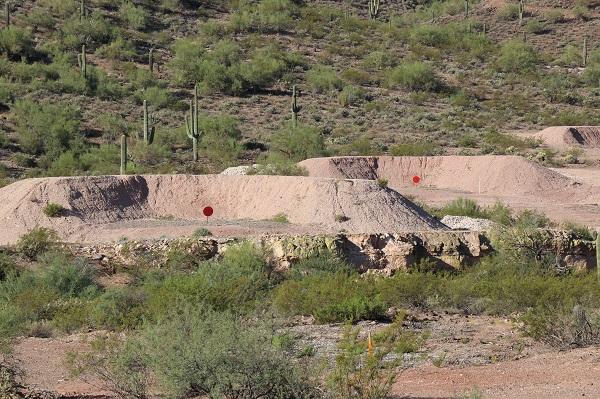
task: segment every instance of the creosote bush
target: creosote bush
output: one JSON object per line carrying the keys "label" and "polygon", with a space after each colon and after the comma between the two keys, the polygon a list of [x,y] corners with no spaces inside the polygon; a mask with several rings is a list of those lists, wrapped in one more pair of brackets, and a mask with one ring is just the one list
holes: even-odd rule
{"label": "creosote bush", "polygon": [[394,87],[399,86],[411,91],[439,91],[443,88],[443,84],[431,66],[422,62],[412,62],[410,63],[403,63],[389,72],[387,85],[390,87]]}

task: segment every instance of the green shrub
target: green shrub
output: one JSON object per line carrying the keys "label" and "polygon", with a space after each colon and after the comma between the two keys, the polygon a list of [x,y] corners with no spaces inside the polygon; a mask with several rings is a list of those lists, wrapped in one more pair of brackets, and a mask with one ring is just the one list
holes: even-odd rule
{"label": "green shrub", "polygon": [[409,63],[403,63],[389,72],[387,83],[389,87],[394,87],[399,86],[412,91],[438,91],[442,89],[443,85],[432,67],[425,63],[421,62],[413,62]]}
{"label": "green shrub", "polygon": [[210,52],[203,50],[199,43],[185,39],[176,42],[173,48],[175,55],[170,65],[174,72],[175,80],[179,83],[199,83],[204,92],[219,92],[237,95],[243,94],[272,85],[286,73],[296,66],[302,64],[302,60],[293,54],[287,53],[274,46],[268,46],[256,49],[249,56],[243,52],[239,45],[229,40],[222,40],[216,43]]}
{"label": "green shrub", "polygon": [[198,228],[193,232],[192,237],[197,238],[203,237],[212,236],[212,234],[208,229],[204,228]]}
{"label": "green shrub", "polygon": [[8,275],[17,271],[17,266],[14,260],[7,254],[3,252],[0,252],[0,281],[4,280]]}
{"label": "green shrub", "polygon": [[108,44],[100,47],[96,52],[97,55],[107,58],[111,60],[132,61],[136,55],[136,50],[134,44],[129,40],[125,39],[121,36],[119,36]]}
{"label": "green shrub", "polygon": [[149,360],[148,364],[169,396],[178,397],[184,396],[241,397],[252,399],[263,398],[267,399],[286,398],[295,399],[316,397],[313,379],[282,352],[272,345],[274,339],[273,334],[265,327],[244,322],[227,313],[218,313],[204,307],[187,306],[176,308],[157,324],[146,329],[143,334],[143,339]]}
{"label": "green shrub", "polygon": [[240,144],[241,136],[241,132],[238,126],[239,122],[236,118],[226,115],[218,115],[216,116],[202,116],[199,122],[201,131],[204,132],[200,143],[203,151],[210,161],[222,165],[230,165],[237,159],[243,149]]}
{"label": "green shrub", "polygon": [[51,158],[55,158],[68,149],[81,143],[81,137],[79,136],[80,116],[79,112],[72,107],[46,104],[37,104],[27,100],[21,100],[16,103],[13,109],[16,123],[16,130],[22,148],[27,152],[35,155],[46,154]]}
{"label": "green shrub", "polygon": [[548,22],[553,23],[560,23],[565,22],[565,16],[563,10],[559,8],[554,8],[556,9],[552,9],[545,12],[544,17]]}
{"label": "green shrub", "polygon": [[371,289],[373,285],[369,279],[357,279],[355,275],[349,275],[343,272],[330,275],[310,275],[300,280],[289,280],[282,283],[275,289],[273,302],[276,309],[286,315],[297,315],[314,316],[317,323],[325,323],[346,321],[371,320],[385,319],[385,305]]}
{"label": "green shrub", "polygon": [[487,216],[484,210],[482,210],[478,204],[474,201],[470,199],[464,198],[458,198],[448,203],[439,211],[441,215],[465,216],[469,217],[478,218],[486,218]]}
{"label": "green shrub", "polygon": [[93,324],[97,329],[124,330],[137,328],[143,324],[145,313],[144,305],[146,299],[143,291],[135,288],[129,288],[115,289],[109,289],[97,298],[94,301],[89,313],[90,318]]}
{"label": "green shrub", "polygon": [[316,93],[323,93],[341,89],[343,85],[342,80],[337,75],[334,69],[330,67],[321,65],[316,65],[306,73],[306,80]]}
{"label": "green shrub", "polygon": [[495,67],[497,71],[518,74],[532,71],[536,68],[539,61],[536,50],[530,45],[518,40],[510,40],[512,41],[505,42],[500,49],[500,54],[495,63]]}
{"label": "green shrub", "polygon": [[360,85],[363,85],[371,83],[373,76],[367,72],[357,69],[350,68],[343,71],[341,75],[341,78],[348,82]]}
{"label": "green shrub", "polygon": [[39,277],[44,284],[57,292],[62,297],[76,297],[93,292],[96,286],[94,273],[90,266],[80,259],[73,260],[61,252],[49,252],[38,257],[41,267],[39,273]]}
{"label": "green shrub", "polygon": [[235,12],[231,14],[230,23],[232,29],[236,32],[243,32],[254,31],[266,33],[271,32],[283,32],[293,27],[294,23],[294,18],[299,14],[299,8],[294,0],[262,0],[256,3],[245,0],[241,0],[239,4],[238,8]]}
{"label": "green shrub", "polygon": [[32,38],[29,32],[21,28],[13,26],[2,29],[0,32],[0,53],[12,59],[19,60],[22,58],[29,58],[33,55],[34,49]]}
{"label": "green shrub", "polygon": [[349,85],[344,87],[338,95],[338,100],[341,106],[345,107],[350,106],[355,106],[359,104],[359,103],[363,101],[366,95],[365,91],[361,88],[357,88]]}
{"label": "green shrub", "polygon": [[16,245],[16,248],[18,252],[33,260],[37,259],[41,255],[58,246],[59,240],[58,235],[53,230],[42,227],[37,227],[20,237]]}
{"label": "green shrub", "polygon": [[71,18],[64,23],[61,28],[62,38],[61,45],[70,50],[80,51],[83,44],[97,46],[110,43],[114,36],[114,28],[101,13],[95,12],[90,16],[81,20],[78,15]]}
{"label": "green shrub", "polygon": [[499,11],[497,15],[499,19],[506,20],[508,21],[517,19],[519,16],[519,6],[518,4],[510,3],[512,4],[507,4],[501,9]]}
{"label": "green shrub", "polygon": [[148,21],[148,14],[144,8],[140,6],[136,6],[130,1],[125,0],[121,5],[119,10],[119,14],[128,27],[138,30],[142,30],[145,28]]}
{"label": "green shrub", "polygon": [[318,129],[310,126],[298,126],[300,127],[285,126],[273,135],[271,140],[271,151],[281,154],[286,158],[293,161],[299,161],[310,158],[325,155],[325,145],[323,137]]}
{"label": "green shrub", "polygon": [[531,33],[538,34],[546,33],[548,30],[547,26],[542,22],[538,20],[533,20],[533,19],[529,21],[528,21],[526,25],[526,28],[527,32]]}
{"label": "green shrub", "polygon": [[48,203],[43,209],[43,213],[47,216],[52,218],[62,216],[66,209],[61,205],[60,204],[52,203]]}

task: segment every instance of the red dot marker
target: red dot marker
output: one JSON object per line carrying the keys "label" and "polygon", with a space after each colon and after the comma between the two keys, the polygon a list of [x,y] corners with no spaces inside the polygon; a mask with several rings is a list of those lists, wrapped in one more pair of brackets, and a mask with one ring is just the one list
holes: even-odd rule
{"label": "red dot marker", "polygon": [[414,176],[413,176],[412,180],[414,184],[419,184],[421,180],[421,177],[416,175]]}
{"label": "red dot marker", "polygon": [[208,206],[203,209],[203,214],[207,219],[208,222],[208,218],[212,216],[214,212],[213,208],[209,206]]}

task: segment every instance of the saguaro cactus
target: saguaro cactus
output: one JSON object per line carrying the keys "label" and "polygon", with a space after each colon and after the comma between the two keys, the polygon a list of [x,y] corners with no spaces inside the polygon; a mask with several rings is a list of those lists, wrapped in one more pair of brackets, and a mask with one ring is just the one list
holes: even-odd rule
{"label": "saguaro cactus", "polygon": [[121,139],[121,153],[120,174],[125,176],[127,168],[128,150],[128,145],[127,136],[122,134]]}
{"label": "saguaro cactus", "polygon": [[375,19],[378,15],[379,14],[380,0],[369,0],[369,5],[368,3],[369,11],[369,18],[371,19]]}
{"label": "saguaro cactus", "polygon": [[597,232],[596,243],[596,263],[598,276],[600,276],[600,231]]}
{"label": "saguaro cactus", "polygon": [[194,99],[190,101],[190,105],[189,118],[186,114],[185,121],[186,125],[187,135],[192,141],[193,145],[193,160],[196,161],[198,160],[198,145],[201,134],[199,127],[198,114],[198,86],[196,85],[194,89]]}
{"label": "saguaro cactus", "polygon": [[524,2],[523,0],[519,0],[519,25],[522,25],[524,15],[525,11]]}
{"label": "saguaro cactus", "polygon": [[152,144],[154,139],[155,133],[155,127],[150,125],[153,125],[152,119],[149,113],[148,109],[148,105],[146,100],[144,100],[143,105],[143,140],[145,144],[150,145]]}
{"label": "saguaro cactus", "polygon": [[469,1],[467,0],[465,0],[465,19],[469,18]]}
{"label": "saguaro cactus", "polygon": [[148,55],[149,59],[148,61],[149,63],[149,70],[151,75],[153,75],[154,71],[154,48],[150,48]]}
{"label": "saguaro cactus", "polygon": [[300,112],[301,108],[298,106],[297,101],[297,88],[294,84],[292,94],[291,113],[292,111],[292,125],[295,129],[297,127],[298,119],[298,113]]}
{"label": "saguaro cactus", "polygon": [[582,66],[585,67],[587,66],[588,52],[588,39],[586,35],[583,40],[582,59]]}
{"label": "saguaro cactus", "polygon": [[86,16],[86,9],[85,0],[80,0],[80,21],[82,21]]}
{"label": "saguaro cactus", "polygon": [[81,73],[86,79],[87,75],[87,63],[86,50],[86,46],[82,44],[82,49],[80,54],[78,54],[78,62],[80,69]]}
{"label": "saguaro cactus", "polygon": [[10,3],[11,2],[7,1],[5,3],[5,23],[6,27],[9,27],[11,23],[11,14]]}

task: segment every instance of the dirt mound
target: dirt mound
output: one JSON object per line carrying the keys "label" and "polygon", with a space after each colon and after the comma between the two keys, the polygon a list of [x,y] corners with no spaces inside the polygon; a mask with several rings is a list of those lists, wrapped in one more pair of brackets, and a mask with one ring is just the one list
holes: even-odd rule
{"label": "dirt mound", "polygon": [[[436,229],[444,226],[397,192],[379,187],[376,182],[276,176],[165,175],[161,176],[112,176],[34,179],[19,181],[0,190],[0,219],[6,228],[0,231],[0,243],[14,242],[21,234],[36,226],[46,226],[56,230],[66,239],[73,241],[97,241],[99,237],[115,239],[130,232],[121,228],[128,222],[132,229],[144,230],[146,221],[159,220],[163,223],[149,235],[161,236],[170,233],[169,220],[176,224],[182,221],[205,221],[202,211],[206,205],[214,208],[214,220],[235,221],[252,227],[252,221],[270,220],[279,215],[280,225],[301,226],[307,227],[301,232],[335,232],[343,229],[349,232],[388,232]],[[50,202],[62,205],[66,209],[64,217],[50,218],[43,215],[43,208]],[[188,230],[194,228],[194,223],[188,223]]]}
{"label": "dirt mound", "polygon": [[533,137],[540,139],[543,143],[552,148],[563,150],[573,147],[590,148],[600,148],[600,126],[581,126],[577,127],[561,126],[556,127],[549,127],[533,135]]}
{"label": "dirt mound", "polygon": [[310,176],[361,179],[373,179],[383,178],[388,179],[390,186],[396,189],[414,186],[413,177],[417,175],[420,179],[419,187],[456,190],[473,193],[500,193],[507,195],[537,194],[550,191],[554,192],[568,190],[577,184],[569,178],[533,162],[517,156],[443,156],[421,157],[342,157],[309,159],[299,164],[308,170]]}

